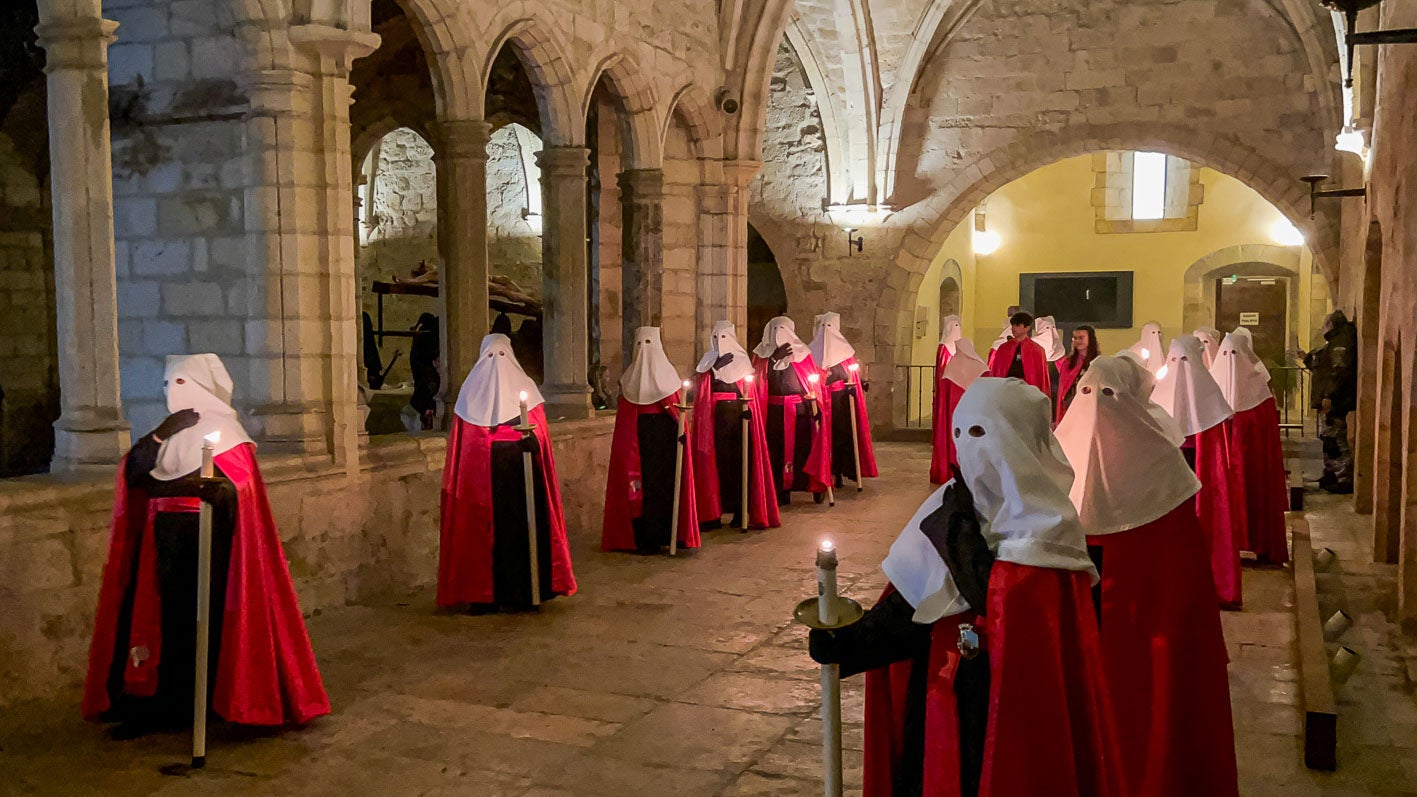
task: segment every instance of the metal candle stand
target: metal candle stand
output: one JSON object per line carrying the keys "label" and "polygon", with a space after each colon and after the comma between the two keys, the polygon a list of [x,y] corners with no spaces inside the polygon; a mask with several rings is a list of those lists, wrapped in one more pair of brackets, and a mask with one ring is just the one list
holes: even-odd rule
{"label": "metal candle stand", "polygon": [[[794,621],[811,629],[834,630],[848,626],[858,621],[865,612],[859,603],[838,594],[836,573],[838,561],[834,546],[829,540],[823,542],[816,554],[818,596],[801,601],[794,609]],[[824,797],[843,797],[842,732],[839,664],[822,664],[821,669],[821,716],[823,732]]]}
{"label": "metal candle stand", "polygon": [[[531,605],[538,608],[541,602],[539,557],[536,513],[534,468],[531,451],[523,451],[523,468],[525,491],[525,498],[528,532],[530,580]],[[534,432],[536,426],[529,422],[529,418],[526,392],[521,392],[519,397],[520,401],[520,425],[514,428],[523,435]]]}

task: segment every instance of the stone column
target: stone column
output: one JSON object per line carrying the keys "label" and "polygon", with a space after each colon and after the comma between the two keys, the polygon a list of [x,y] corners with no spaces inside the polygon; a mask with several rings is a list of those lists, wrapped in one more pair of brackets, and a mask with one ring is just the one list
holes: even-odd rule
{"label": "stone column", "polygon": [[622,322],[622,367],[628,367],[633,348],[630,344],[636,329],[642,326],[660,326],[663,309],[664,243],[664,172],[659,169],[640,169],[623,171],[619,178],[623,219]]}
{"label": "stone column", "polygon": [[112,177],[108,99],[107,49],[118,23],[100,18],[96,2],[91,16],[45,19],[35,30],[46,52],[49,132],[61,415],[55,423],[55,447],[52,469],[56,471],[116,463],[131,442],[120,399]]}
{"label": "stone column", "polygon": [[489,330],[486,166],[491,124],[482,120],[452,120],[437,123],[433,131],[437,188],[437,227],[440,258],[440,302],[444,309],[440,321],[442,392],[445,407],[452,406],[467,375],[475,364],[481,339]]}
{"label": "stone column", "polygon": [[753,330],[747,330],[747,259],[749,184],[763,164],[755,161],[707,161],[704,169],[706,180],[699,190],[701,213],[699,243],[700,254],[698,328],[701,348],[714,322],[727,318],[736,325],[743,340],[751,339]]}
{"label": "stone column", "polygon": [[586,187],[589,150],[583,147],[546,147],[536,156],[542,177],[543,203],[543,337],[544,375],[542,390],[551,417],[588,418],[592,411],[589,383]]}

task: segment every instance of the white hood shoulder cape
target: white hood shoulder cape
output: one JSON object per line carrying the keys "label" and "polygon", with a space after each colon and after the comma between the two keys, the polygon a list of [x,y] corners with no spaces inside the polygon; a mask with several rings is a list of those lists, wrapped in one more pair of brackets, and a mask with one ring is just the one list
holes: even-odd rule
{"label": "white hood shoulder cape", "polygon": [[520,412],[520,393],[526,392],[528,411],[542,404],[544,400],[535,383],[522,369],[513,352],[509,338],[502,334],[489,334],[482,340],[478,361],[463,383],[454,410],[457,416],[467,423],[484,427],[494,427],[518,418]]}
{"label": "white hood shoulder cape", "polygon": [[1225,336],[1209,371],[1234,412],[1242,412],[1254,408],[1273,396],[1270,391],[1268,372],[1253,350],[1251,336],[1247,330],[1242,334],[1239,329]]}
{"label": "white hood shoulder cape", "polygon": [[635,333],[632,361],[620,379],[622,394],[627,401],[639,405],[649,405],[654,404],[674,394],[682,385],[678,373],[668,359],[663,347],[660,327],[639,327]]}
{"label": "white hood shoulder cape", "polygon": [[942,371],[941,379],[949,381],[962,388],[968,389],[979,377],[988,372],[988,365],[977,353],[971,340],[964,338],[960,338],[955,343],[956,349],[955,353]]}
{"label": "white hood shoulder cape", "polygon": [[814,338],[808,348],[818,367],[822,369],[829,369],[855,356],[855,350],[840,332],[840,315],[834,312],[827,312],[815,317],[816,324]]}
{"label": "white hood shoulder cape", "polygon": [[771,365],[774,370],[785,370],[791,364],[800,362],[811,355],[811,351],[795,333],[795,322],[785,316],[778,316],[770,320],[765,326],[761,342],[752,352],[761,358],[769,358],[780,345],[787,344],[791,347],[791,356]]}
{"label": "white hood shoulder cape", "polygon": [[170,481],[199,470],[202,464],[202,448],[207,438],[212,436],[213,454],[218,455],[240,445],[253,442],[240,422],[236,410],[230,405],[234,384],[222,362],[216,354],[170,355],[166,362],[164,389],[169,412],[174,413],[186,409],[193,409],[201,416],[197,424],[174,434],[161,443],[155,465],[149,475],[160,481]]}
{"label": "white hood shoulder cape", "polygon": [[940,344],[945,346],[947,350],[953,357],[956,342],[962,338],[962,322],[959,315],[949,315],[942,320]]}
{"label": "white hood shoulder cape", "polygon": [[[964,394],[954,414],[953,428],[962,474],[972,494],[985,535],[998,560],[1037,567],[1088,572],[1096,583],[1097,573],[1087,553],[1084,531],[1068,493],[1074,475],[1050,430],[1051,412],[1049,398],[1019,379],[979,378]],[[899,535],[882,566],[891,583],[915,609],[913,620],[926,625],[967,608],[941,556],[920,528],[923,519],[940,507],[947,484],[926,500]]]}
{"label": "white hood shoulder cape", "polygon": [[1165,359],[1165,348],[1163,342],[1160,325],[1155,322],[1149,322],[1143,325],[1139,341],[1128,349],[1138,357],[1144,367],[1154,374],[1159,370]]}
{"label": "white hood shoulder cape", "polygon": [[1060,334],[1053,316],[1044,316],[1035,320],[1033,340],[1043,348],[1048,362],[1056,362],[1066,357],[1066,351],[1063,345]]}
{"label": "white hood shoulder cape", "polygon": [[1172,341],[1168,353],[1167,361],[1158,375],[1154,399],[1176,422],[1182,433],[1188,437],[1210,429],[1231,417],[1234,413],[1204,363],[1204,343],[1195,336],[1184,335]]}
{"label": "white hood shoulder cape", "polygon": [[[716,323],[712,329],[710,336],[709,348],[696,366],[696,373],[705,373],[712,369],[714,377],[727,384],[736,384],[755,372],[747,352],[738,341],[733,323],[725,320]],[[731,361],[720,370],[713,366],[722,355],[731,355]]]}
{"label": "white hood shoulder cape", "polygon": [[1134,529],[1161,518],[1198,492],[1201,486],[1171,437],[1148,408],[1148,397],[1139,393],[1134,360],[1119,357],[1098,357],[1080,379],[1076,397],[1055,433],[1077,476],[1069,495],[1088,534],[1101,535]]}

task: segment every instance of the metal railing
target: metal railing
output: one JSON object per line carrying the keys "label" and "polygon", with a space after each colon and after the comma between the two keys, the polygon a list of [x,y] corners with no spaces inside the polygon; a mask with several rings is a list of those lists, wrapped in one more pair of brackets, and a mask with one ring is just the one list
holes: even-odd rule
{"label": "metal railing", "polygon": [[931,429],[933,425],[934,379],[934,365],[902,365],[896,367],[896,385],[898,391],[896,395],[897,427],[908,429]]}

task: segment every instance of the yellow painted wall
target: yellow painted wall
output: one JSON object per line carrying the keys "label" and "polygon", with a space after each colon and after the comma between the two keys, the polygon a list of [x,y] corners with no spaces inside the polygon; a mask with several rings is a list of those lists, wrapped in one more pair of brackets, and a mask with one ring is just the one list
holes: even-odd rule
{"label": "yellow painted wall", "polygon": [[[987,229],[1000,235],[1003,244],[992,256],[972,255],[972,215],[953,232],[922,283],[918,301],[926,307],[931,327],[924,338],[914,338],[912,363],[932,364],[939,333],[937,305],[941,263],[953,256],[964,270],[963,301],[964,328],[982,352],[1001,331],[1007,306],[1018,303],[1019,274],[1029,272],[1134,271],[1133,328],[1098,330],[1103,353],[1113,353],[1136,342],[1142,325],[1153,320],[1161,324],[1166,341],[1191,329],[1182,330],[1184,273],[1193,263],[1220,249],[1245,244],[1274,244],[1269,229],[1284,216],[1248,186],[1219,172],[1203,168],[1199,176],[1205,190],[1196,232],[1096,233],[1091,193],[1095,180],[1090,154],[1053,163],[1004,186],[987,199]],[[1289,318],[1289,340],[1308,344],[1311,330],[1321,321],[1310,297],[1313,280],[1312,256],[1306,246],[1301,248],[1299,273],[1290,279],[1298,293],[1298,318]]]}

